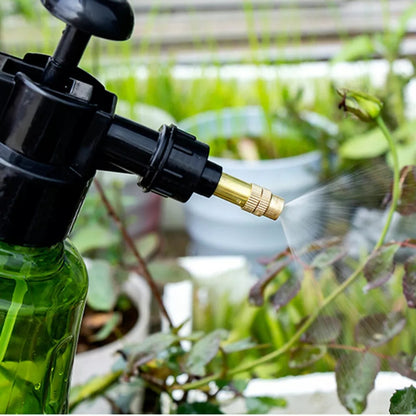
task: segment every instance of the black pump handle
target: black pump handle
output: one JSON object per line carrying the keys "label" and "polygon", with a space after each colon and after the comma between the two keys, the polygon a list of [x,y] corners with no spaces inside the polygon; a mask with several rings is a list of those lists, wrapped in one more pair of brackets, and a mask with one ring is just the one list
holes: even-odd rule
{"label": "black pump handle", "polygon": [[47,8],[50,13],[67,24],[87,34],[111,40],[126,40],[130,38],[134,25],[134,16],[133,11],[129,3],[125,0],[41,0],[42,4]]}
{"label": "black pump handle", "polygon": [[126,0],[41,0],[42,4],[48,9],[50,13],[66,23],[67,27],[53,56],[49,61],[45,69],[42,80],[42,84],[54,89],[65,88],[65,83],[70,73],[78,64],[92,35],[112,40],[125,40],[130,37],[134,26],[134,16],[132,8]]}

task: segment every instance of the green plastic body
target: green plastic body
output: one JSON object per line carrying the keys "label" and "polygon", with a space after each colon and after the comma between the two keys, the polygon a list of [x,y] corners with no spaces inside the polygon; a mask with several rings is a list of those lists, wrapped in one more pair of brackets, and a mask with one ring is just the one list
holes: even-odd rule
{"label": "green plastic body", "polygon": [[70,378],[88,287],[87,273],[82,258],[70,242],[66,241],[47,248],[32,248],[10,245],[0,242],[0,413],[67,413]]}

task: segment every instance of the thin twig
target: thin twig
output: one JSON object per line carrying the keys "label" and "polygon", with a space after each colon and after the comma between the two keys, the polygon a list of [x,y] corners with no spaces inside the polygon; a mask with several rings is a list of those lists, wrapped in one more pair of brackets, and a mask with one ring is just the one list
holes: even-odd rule
{"label": "thin twig", "polygon": [[367,347],[358,347],[346,345],[336,344],[329,344],[326,346],[330,349],[342,350],[347,351],[351,351],[359,353],[369,353],[377,357],[386,360],[390,359],[389,358],[389,356],[383,354],[376,351],[371,350]]}
{"label": "thin twig", "polygon": [[166,309],[157,285],[150,272],[145,262],[137,249],[133,239],[130,235],[116,212],[107,197],[100,182],[96,179],[94,179],[94,184],[108,212],[109,216],[113,219],[120,231],[127,246],[129,247],[137,261],[137,272],[144,277],[152,292],[159,306],[161,312],[168,322],[170,327],[174,327],[172,321]]}
{"label": "thin twig", "polygon": [[125,412],[123,412],[121,408],[117,405],[116,401],[109,397],[105,395],[104,398],[109,404],[111,407],[112,413],[115,414],[125,414]]}

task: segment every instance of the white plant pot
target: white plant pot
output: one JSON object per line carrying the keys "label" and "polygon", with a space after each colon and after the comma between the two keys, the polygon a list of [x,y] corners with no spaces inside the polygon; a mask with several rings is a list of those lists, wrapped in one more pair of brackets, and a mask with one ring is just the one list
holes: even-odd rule
{"label": "white plant pot", "polygon": [[[245,396],[259,396],[282,397],[287,401],[287,408],[274,408],[270,413],[277,414],[350,414],[339,402],[337,394],[336,382],[334,373],[314,373],[308,375],[284,377],[280,379],[270,380],[257,379],[250,381],[245,392]],[[415,385],[415,381],[392,372],[380,372],[377,376],[374,389],[367,398],[367,407],[363,414],[388,414],[391,397],[396,390]],[[225,413],[239,414],[246,413],[244,401],[239,399],[222,408]]]}
{"label": "white plant pot", "polygon": [[[274,222],[266,218],[257,218],[224,201],[213,197],[209,199],[195,195],[185,204],[186,227],[191,239],[190,255],[243,255],[252,260],[262,256],[272,255],[284,249],[287,245],[280,221]],[[273,160],[251,161],[244,161],[221,158],[210,158],[215,162],[222,166],[225,172],[251,183],[256,183],[269,189],[274,193],[289,201],[314,188],[318,183],[318,175],[321,164],[321,154],[317,151],[297,156]],[[246,107],[244,108],[231,108],[218,112],[207,112],[180,122],[180,127],[197,135],[199,139],[208,142],[216,136],[227,137],[239,135],[257,137],[266,131],[266,119],[261,107]],[[299,221],[302,221],[302,212],[299,212]]]}

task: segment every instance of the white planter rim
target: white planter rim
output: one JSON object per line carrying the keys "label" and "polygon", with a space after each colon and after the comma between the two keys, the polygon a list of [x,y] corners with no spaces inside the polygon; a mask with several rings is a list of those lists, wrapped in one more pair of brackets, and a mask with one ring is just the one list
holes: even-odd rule
{"label": "white planter rim", "polygon": [[228,167],[233,168],[240,169],[263,170],[267,169],[274,170],[278,167],[281,167],[283,169],[289,166],[291,167],[295,167],[299,165],[303,165],[310,162],[319,161],[321,157],[321,154],[319,150],[317,150],[310,152],[306,153],[295,156],[288,157],[275,159],[265,159],[263,160],[249,161],[217,157],[212,157],[209,159],[221,165],[224,163],[226,163]]}

